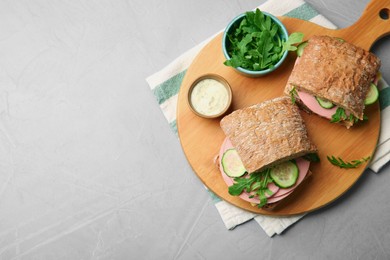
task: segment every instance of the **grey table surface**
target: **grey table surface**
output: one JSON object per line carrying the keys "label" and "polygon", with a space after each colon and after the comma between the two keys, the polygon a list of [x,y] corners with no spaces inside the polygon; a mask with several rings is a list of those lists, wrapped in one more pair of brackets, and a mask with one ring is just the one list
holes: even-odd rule
{"label": "grey table surface", "polygon": [[[179,141],[169,127],[146,81],[146,77],[161,69],[181,54],[223,28],[235,15],[254,8],[264,2],[251,0],[145,1],[136,0],[120,1],[64,1],[58,0],[12,1],[0,0],[0,259],[217,259],[223,257],[227,259],[390,259],[390,167],[385,167],[378,175],[367,170],[352,189],[331,205],[310,214],[280,235],[270,239],[253,220],[230,231],[226,229],[210,197],[186,160]],[[341,0],[307,0],[310,4],[339,27],[346,27],[358,19],[368,1]],[[371,50],[383,60],[382,71],[386,80],[390,83],[390,37],[376,43]]]}

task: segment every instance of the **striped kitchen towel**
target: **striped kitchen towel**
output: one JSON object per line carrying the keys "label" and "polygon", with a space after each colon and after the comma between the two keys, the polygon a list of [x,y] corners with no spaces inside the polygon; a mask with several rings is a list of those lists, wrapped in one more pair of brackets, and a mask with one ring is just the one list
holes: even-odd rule
{"label": "striped kitchen towel", "polygon": [[[187,69],[195,57],[199,52],[215,35],[214,35],[204,41],[183,54],[176,59],[160,71],[152,75],[146,79],[162,111],[173,131],[177,134],[176,119],[176,112],[178,93]],[[288,217],[273,217],[260,215],[245,211],[230,204],[220,199],[209,191],[217,209],[225,225],[229,230],[241,224],[253,219],[263,228],[267,235],[271,237],[276,234],[280,234],[288,227],[303,217],[304,215]],[[380,101],[382,118],[381,133],[376,153],[370,166],[373,171],[378,172],[390,159],[390,87],[381,79],[378,85],[380,90]],[[284,1],[282,6],[278,0],[270,0],[259,7],[262,11],[271,13],[277,16],[288,16],[307,20],[329,28],[335,28],[335,26],[321,15],[308,4],[301,0]]]}

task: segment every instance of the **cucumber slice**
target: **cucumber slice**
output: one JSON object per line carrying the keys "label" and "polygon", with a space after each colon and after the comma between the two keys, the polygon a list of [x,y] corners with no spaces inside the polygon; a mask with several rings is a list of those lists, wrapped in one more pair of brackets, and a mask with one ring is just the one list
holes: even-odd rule
{"label": "cucumber slice", "polygon": [[225,151],[222,157],[222,163],[223,171],[230,177],[239,177],[245,174],[246,170],[236,150],[237,149],[232,148]]}
{"label": "cucumber slice", "polygon": [[370,105],[376,102],[379,96],[379,92],[375,84],[371,82],[369,91],[364,102],[365,105]]}
{"label": "cucumber slice", "polygon": [[326,109],[329,109],[334,107],[334,104],[331,102],[327,100],[326,100],[316,97],[316,99],[320,106]]}
{"label": "cucumber slice", "polygon": [[297,181],[299,174],[299,169],[295,161],[289,161],[279,164],[271,169],[270,171],[270,175],[273,180],[275,184],[281,188],[288,188],[293,186]]}
{"label": "cucumber slice", "polygon": [[302,56],[304,49],[308,43],[307,41],[300,43],[297,47],[297,56],[300,57]]}

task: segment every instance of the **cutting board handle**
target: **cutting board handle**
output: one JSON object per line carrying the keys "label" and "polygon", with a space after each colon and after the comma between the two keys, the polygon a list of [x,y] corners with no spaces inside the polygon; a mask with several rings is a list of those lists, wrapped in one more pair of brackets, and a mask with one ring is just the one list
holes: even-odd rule
{"label": "cutting board handle", "polygon": [[356,23],[350,26],[340,30],[340,34],[348,34],[348,39],[356,45],[361,47],[367,50],[370,50],[371,46],[378,40],[383,37],[390,34],[390,0],[371,0],[365,9],[363,13]]}

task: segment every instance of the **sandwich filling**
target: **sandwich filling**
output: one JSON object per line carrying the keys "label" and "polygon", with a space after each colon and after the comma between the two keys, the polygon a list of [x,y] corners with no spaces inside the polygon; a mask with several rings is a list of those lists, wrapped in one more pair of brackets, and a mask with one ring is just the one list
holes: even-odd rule
{"label": "sandwich filling", "polygon": [[[358,122],[359,119],[354,116],[350,111],[344,109],[339,106],[335,105],[329,101],[320,99],[313,95],[308,93],[303,90],[297,90],[294,86],[290,92],[290,94],[294,103],[297,98],[301,102],[304,108],[322,117],[329,119],[331,123],[341,122],[348,127],[352,126],[354,123]],[[381,74],[378,72],[371,84],[373,85],[374,91],[378,91],[376,87],[380,78],[381,78]],[[378,95],[371,100],[366,102],[368,105],[373,103],[378,99]],[[363,114],[363,121],[368,118]],[[365,98],[367,100],[373,97],[369,96]],[[296,60],[299,61],[299,56]]]}
{"label": "sandwich filling", "polygon": [[303,159],[314,155],[318,162],[317,148],[311,141],[298,107],[292,103],[288,96],[277,98],[237,110],[226,116],[221,120],[220,125],[226,136],[225,140],[220,150],[219,157],[219,168],[226,184],[230,195],[239,197],[264,209],[270,209],[274,207],[276,202],[291,194],[295,188],[308,176],[310,161]]}
{"label": "sandwich filling", "polygon": [[300,114],[297,106],[292,103],[289,97],[280,97],[272,100],[268,100],[255,105],[237,110],[226,116],[221,120],[220,124],[222,129],[237,151],[248,173],[259,172],[278,164],[278,163],[303,156],[306,154],[317,153],[317,148],[309,138],[306,127]]}
{"label": "sandwich filling", "polygon": [[[292,72],[288,80],[285,92],[287,94],[295,94],[297,99],[302,102],[307,109],[332,120],[330,122],[340,122],[349,127],[358,121],[365,119],[364,112],[365,106],[371,103],[366,101],[380,66],[380,59],[368,51],[349,43],[334,37],[326,36],[314,36],[302,45],[302,47],[298,46],[300,57],[297,59]],[[319,103],[320,107],[315,104]]]}
{"label": "sandwich filling", "polygon": [[[253,174],[258,175],[258,179],[253,181],[248,181],[251,177],[246,170],[243,175],[236,177],[229,176],[229,170],[224,163],[223,159],[226,152],[234,148],[229,139],[225,138],[220,150],[218,158],[218,164],[223,180],[229,188],[229,192],[231,195],[238,196],[242,199],[251,203],[252,205],[256,205],[260,208],[277,202],[287,197],[294,191],[297,186],[301,184],[308,174],[310,165],[310,161],[301,157],[294,160],[298,168],[298,176],[290,187],[284,188],[280,187],[271,176],[267,181],[265,174],[267,171],[252,173]],[[245,187],[241,187],[243,182],[245,182]],[[242,192],[237,192],[238,190]]]}

